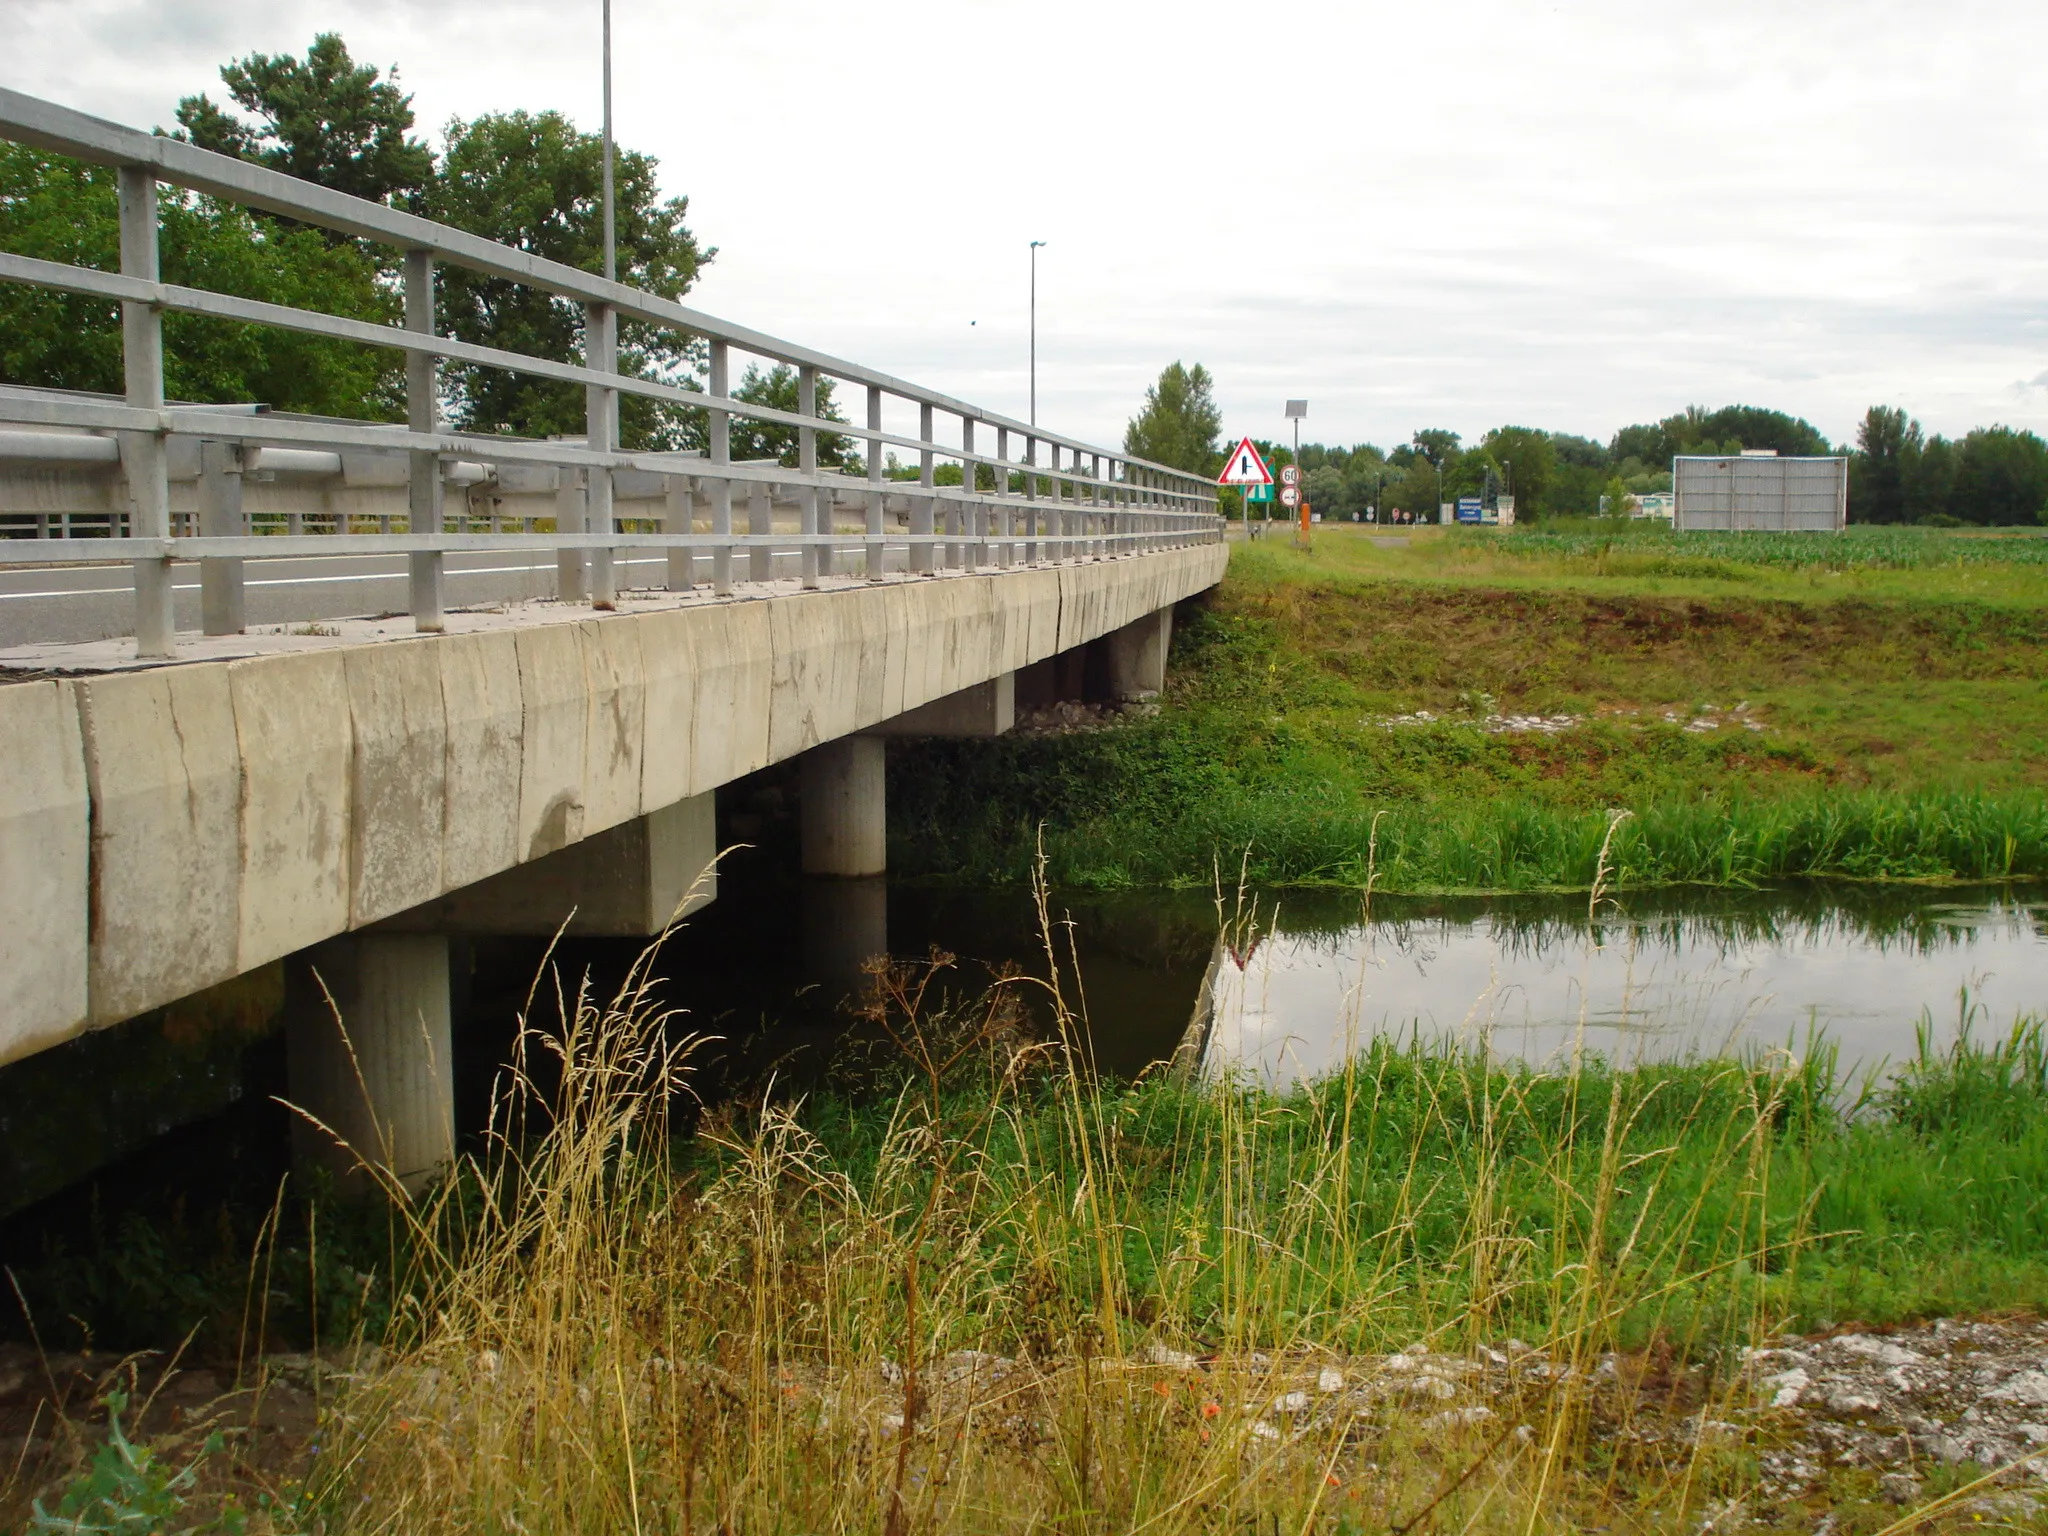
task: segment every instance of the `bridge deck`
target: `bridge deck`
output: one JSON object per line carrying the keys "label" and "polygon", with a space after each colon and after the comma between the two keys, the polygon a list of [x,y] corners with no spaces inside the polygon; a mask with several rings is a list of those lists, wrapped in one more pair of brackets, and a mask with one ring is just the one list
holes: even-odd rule
{"label": "bridge deck", "polygon": [[137,665],[127,641],[43,648],[9,659],[75,674],[0,685],[0,728],[11,770],[0,782],[0,957],[11,1000],[0,1026],[0,1063],[167,1003],[331,937],[384,920],[556,849],[1100,637],[1216,584],[1227,556],[1221,543],[1051,568],[882,581],[751,598],[651,595],[605,614],[554,603],[450,617],[451,634],[413,636],[405,620],[332,623],[333,632],[192,639],[176,664]]}

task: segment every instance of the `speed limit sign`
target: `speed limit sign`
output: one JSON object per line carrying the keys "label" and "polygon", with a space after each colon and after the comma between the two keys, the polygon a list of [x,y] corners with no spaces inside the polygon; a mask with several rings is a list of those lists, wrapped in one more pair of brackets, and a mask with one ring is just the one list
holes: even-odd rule
{"label": "speed limit sign", "polygon": [[1280,473],[1280,482],[1283,487],[1298,487],[1300,480],[1300,471],[1298,466],[1292,465],[1282,466]]}
{"label": "speed limit sign", "polygon": [[[1299,507],[1301,500],[1301,489],[1297,483],[1283,483],[1279,492],[1279,499],[1282,505],[1291,508]],[[1288,470],[1283,470],[1283,475],[1291,472]]]}

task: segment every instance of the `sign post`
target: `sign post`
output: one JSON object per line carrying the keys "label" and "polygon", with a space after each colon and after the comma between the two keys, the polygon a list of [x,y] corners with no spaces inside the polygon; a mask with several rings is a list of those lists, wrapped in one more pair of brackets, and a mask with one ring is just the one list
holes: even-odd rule
{"label": "sign post", "polygon": [[1248,435],[1228,455],[1217,483],[1245,487],[1246,505],[1257,502],[1270,509],[1273,483],[1272,473]]}

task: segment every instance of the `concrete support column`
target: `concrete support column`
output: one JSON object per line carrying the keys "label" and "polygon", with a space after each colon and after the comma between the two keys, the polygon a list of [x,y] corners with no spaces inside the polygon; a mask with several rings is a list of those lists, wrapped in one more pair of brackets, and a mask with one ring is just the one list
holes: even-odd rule
{"label": "concrete support column", "polygon": [[886,871],[886,808],[883,742],[877,738],[856,736],[825,743],[806,752],[801,763],[801,835],[803,872],[808,875],[874,876]]}
{"label": "concrete support column", "polygon": [[379,1182],[366,1168],[382,1169],[409,1191],[416,1191],[454,1159],[449,942],[443,935],[364,933],[335,938],[291,957],[287,965],[286,1021],[290,1099],[316,1126],[301,1116],[294,1125],[294,1147],[303,1160],[331,1169],[343,1189],[369,1194]]}
{"label": "concrete support column", "polygon": [[1101,639],[1108,666],[1109,691],[1113,697],[1126,700],[1149,698],[1163,690],[1173,611],[1170,606],[1109,633]]}

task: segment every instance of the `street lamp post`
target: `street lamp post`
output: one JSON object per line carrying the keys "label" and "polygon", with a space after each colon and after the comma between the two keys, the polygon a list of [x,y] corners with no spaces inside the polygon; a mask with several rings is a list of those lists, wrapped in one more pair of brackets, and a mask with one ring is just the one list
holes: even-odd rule
{"label": "street lamp post", "polygon": [[1029,387],[1030,393],[1029,422],[1035,426],[1036,420],[1036,252],[1049,242],[1033,239],[1030,243],[1031,271],[1030,280],[1030,316]]}

